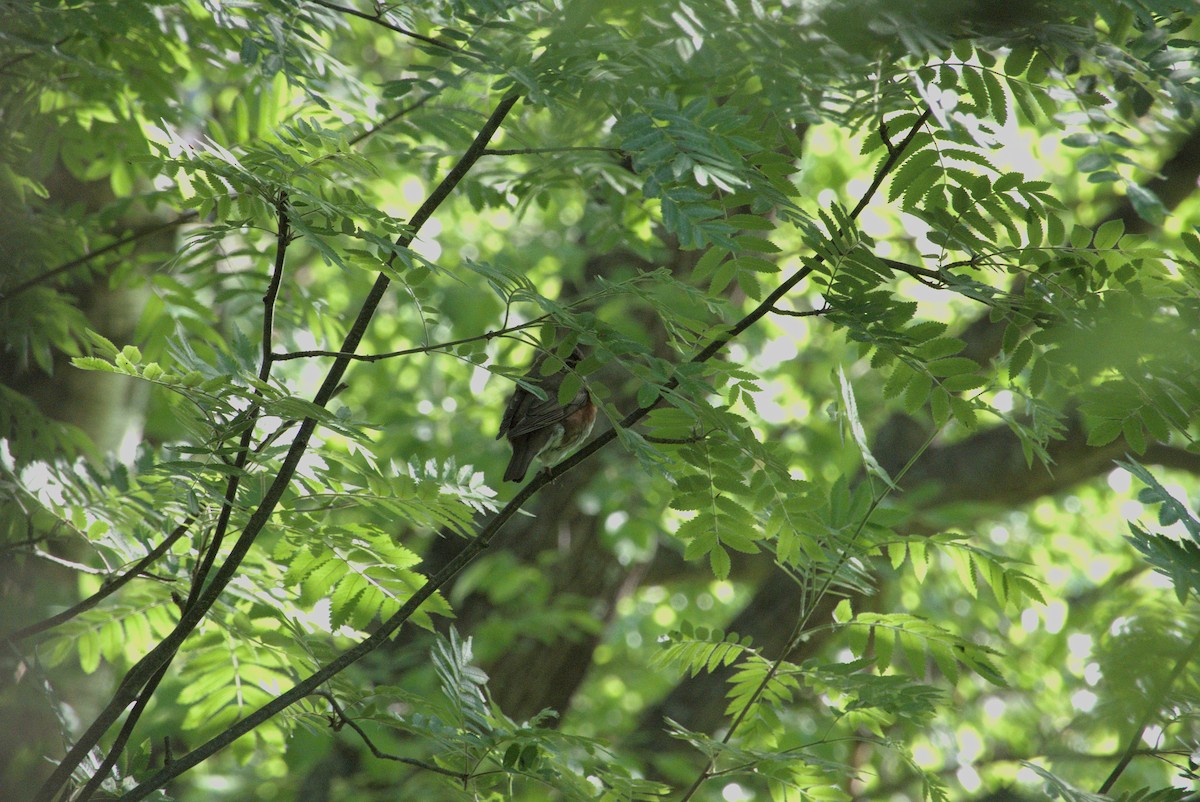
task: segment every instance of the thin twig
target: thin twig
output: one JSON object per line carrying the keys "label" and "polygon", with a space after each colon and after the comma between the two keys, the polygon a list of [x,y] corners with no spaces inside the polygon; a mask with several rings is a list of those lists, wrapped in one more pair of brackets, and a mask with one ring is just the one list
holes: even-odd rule
{"label": "thin twig", "polygon": [[436,96],[432,94],[428,94],[393,113],[371,128],[367,129],[348,140],[348,145],[354,146],[359,144],[401,118],[425,105]]}
{"label": "thin twig", "polygon": [[584,151],[614,153],[622,153],[621,148],[596,146],[571,146],[566,147],[521,148],[501,149],[485,149],[484,156],[491,156],[528,155],[534,154]]}
{"label": "thin twig", "polygon": [[446,42],[423,35],[385,20],[382,14],[369,14],[352,8],[341,6],[326,0],[309,0],[315,4],[330,10],[360,18],[374,23],[395,32],[416,40],[448,51],[465,55],[475,59],[482,60],[478,55]]}
{"label": "thin twig", "polygon": [[684,438],[666,438],[647,435],[642,435],[642,439],[648,442],[656,444],[675,445],[682,445],[700,442],[707,438],[708,433]]}
{"label": "thin twig", "polygon": [[[246,414],[249,419],[242,434],[212,540],[207,546],[199,568],[193,578],[187,601],[184,606],[185,611],[196,602],[223,543],[232,514],[243,471],[249,459],[255,424],[261,412],[262,390],[255,388],[255,402]],[[272,350],[275,305],[285,269],[287,248],[291,240],[287,191],[281,190],[276,199],[277,227],[275,257],[266,293],[263,298],[264,308],[260,365],[258,378],[261,383],[268,382],[273,362]],[[134,705],[104,758],[76,797],[76,802],[88,802],[115,765],[141,716],[145,711],[175,656],[175,651],[167,655],[151,678],[139,691]]]}
{"label": "thin twig", "polygon": [[[11,67],[39,54],[39,51],[28,51],[17,55],[0,65],[0,72],[6,71]],[[59,47],[71,38],[70,35],[61,38],[56,42],[50,44],[51,49]]]}
{"label": "thin twig", "polygon": [[887,150],[890,157],[895,155],[896,151],[896,146],[892,143],[886,121],[881,119],[879,129],[881,140]]}
{"label": "thin twig", "polygon": [[[0,301],[6,301],[65,272],[81,266],[103,255],[130,243],[191,221],[198,217],[197,210],[189,210],[171,220],[156,224],[140,229],[101,248],[83,255],[27,280],[6,291],[0,293]],[[359,133],[347,141],[349,145],[354,146],[383,130],[392,123],[428,103],[435,96],[427,95],[390,115],[371,128]]]}
{"label": "thin twig", "polygon": [[831,311],[831,307],[827,305],[819,309],[807,310],[788,310],[774,306],[768,311],[777,314],[794,317],[811,317],[825,315]]}
{"label": "thin twig", "polygon": [[548,319],[550,315],[543,315],[523,323],[487,332],[483,334],[435,344],[379,354],[363,355],[338,351],[312,350],[272,354],[276,362],[302,358],[325,357],[343,358],[357,361],[370,362],[428,352],[441,351],[460,345],[482,340],[486,341],[535,326]]}
{"label": "thin twig", "polygon": [[337,718],[334,729],[340,729],[341,725],[346,725],[356,732],[371,752],[377,758],[401,763],[454,778],[460,782],[464,783],[469,779],[469,775],[461,772],[457,772],[417,759],[394,755],[382,751],[378,749],[366,732],[359,726],[355,720],[347,716],[332,694],[324,692],[319,692],[314,695],[324,698],[330,705]]}
{"label": "thin twig", "polygon": [[194,210],[190,210],[173,219],[144,228],[118,239],[106,246],[83,255],[45,272],[31,278],[0,294],[0,301],[10,300],[18,295],[63,273],[85,264],[101,256],[125,245],[195,219],[199,214]]}
{"label": "thin twig", "polygon": [[[498,532],[543,487],[573,469],[616,438],[618,430],[631,428],[662,402],[662,394],[655,400],[630,412],[615,426],[593,438],[572,456],[557,466],[540,471],[451,560],[424,582],[402,606],[370,635],[292,687],[143,782],[123,798],[127,802],[134,802],[145,797],[315,691],[346,668],[389,641],[397,630],[436,592],[488,547]],[[692,358],[693,363],[706,362],[733,339],[767,314],[774,305],[812,271],[821,258],[817,256],[784,281],[725,335],[712,341]],[[274,506],[273,492],[288,473],[292,452],[288,453],[280,473],[256,515],[269,516]],[[465,158],[447,179],[466,172],[470,165]],[[338,363],[344,369],[354,348],[344,348]],[[296,442],[308,440],[303,426],[291,450],[296,451]],[[671,379],[662,390],[666,393],[678,385],[678,379]],[[342,373],[332,370],[326,382],[339,380]],[[502,104],[492,119],[508,109]],[[424,217],[412,223],[414,232]],[[491,136],[486,127],[476,142],[485,134]],[[382,274],[376,284],[387,281]],[[436,192],[428,204],[440,195]]]}
{"label": "thin twig", "polygon": [[138,721],[149,705],[151,699],[170,667],[170,660],[163,663],[141,690],[118,733],[103,760],[72,802],[88,802],[103,783],[123,751]]}
{"label": "thin twig", "polygon": [[[222,506],[212,540],[206,549],[201,563],[193,579],[186,606],[190,606],[196,602],[222,544],[234,506],[242,472],[248,462],[255,424],[261,411],[261,405],[256,402],[246,413],[250,419],[244,429],[227,486]],[[262,339],[262,353],[258,376],[260,382],[268,382],[274,359],[272,346],[274,310],[286,263],[286,251],[291,240],[289,220],[288,194],[281,190],[276,200],[277,225],[275,259],[267,290],[263,298],[264,309]],[[253,392],[257,399],[262,399],[262,391],[257,389]]]}
{"label": "thin twig", "polygon": [[[119,755],[137,720],[169,666],[179,645],[215,600],[217,593],[188,624],[189,608],[200,601],[199,594],[217,553],[228,522],[241,470],[231,477],[215,536],[205,553],[204,561],[194,579],[188,601],[182,604],[185,614],[172,633],[128,671],[109,703],[65,757],[63,763],[77,765],[90,747],[94,746],[130,702],[136,703],[107,758],[84,789],[78,801],[86,800],[111,769],[112,761]],[[264,302],[268,310],[264,318],[263,357],[259,377],[264,382],[275,359],[271,346],[270,332],[273,327],[273,308],[278,292],[284,250],[291,236],[286,216],[286,193],[281,193],[277,206],[280,216],[276,268]],[[174,220],[145,229],[25,282],[0,298],[4,300],[129,242],[196,218],[197,212],[189,211]],[[425,104],[430,98],[426,97],[391,115],[377,126],[356,136],[349,144],[357,144],[409,112]],[[37,799],[52,799],[68,777],[61,765],[39,790]],[[244,467],[253,430],[252,424],[244,432],[235,469]],[[136,574],[132,573],[87,606],[114,591]],[[190,517],[176,532],[181,536],[191,521]],[[260,409],[256,405],[249,414],[257,415]],[[168,640],[174,644],[167,648]],[[24,629],[19,635],[26,636]]]}
{"label": "thin twig", "polygon": [[[36,545],[43,542],[47,541],[51,538],[51,534],[44,534],[30,537],[24,540],[0,545],[0,556],[8,551],[13,551]],[[4,636],[0,636],[0,640],[4,640]]]}
{"label": "thin twig", "polygon": [[50,553],[39,548],[34,548],[32,552],[37,557],[59,566],[65,567],[77,573],[87,574],[99,576],[108,574],[110,572],[105,568],[90,566],[80,562],[66,559]]}
{"label": "thin twig", "polygon": [[[316,418],[305,417],[275,477],[223,563],[194,604],[187,606],[177,627],[128,672],[110,701],[72,748],[38,793],[37,802],[49,802],[129,703],[135,698],[138,688],[151,678],[204,617],[233,577],[282,498],[297,469],[317,425]],[[323,670],[279,697],[235,724],[205,744],[174,761],[123,797],[131,801],[144,798],[270,717],[317,689],[324,681],[384,641],[390,632],[385,626],[376,633],[384,633],[378,641],[369,639],[334,662],[332,671]],[[460,160],[411,218],[405,232],[397,240],[397,247],[405,247],[451,193],[482,154],[484,148],[521,96],[510,92],[500,102]],[[354,353],[391,282],[386,272],[381,272],[350,328],[341,351]],[[312,402],[324,407],[339,385],[351,359],[344,357],[336,359]],[[392,619],[397,627],[434,589],[427,584]]]}
{"label": "thin twig", "polygon": [[926,108],[918,118],[903,141],[893,149],[889,149],[889,156],[877,171],[871,184],[864,193],[855,207],[850,213],[850,218],[856,220],[894,167],[915,136],[928,120],[932,113],[931,108]]}
{"label": "thin twig", "polygon": [[926,279],[943,286],[946,284],[946,277],[941,271],[929,269],[888,258],[880,258],[881,262],[891,269],[911,276],[918,279]]}
{"label": "thin twig", "polygon": [[1162,703],[1170,689],[1182,674],[1186,667],[1194,661],[1200,649],[1200,631],[1198,631],[1176,662],[1171,672],[1152,698],[1148,699],[1142,717],[1137,723],[1117,764],[1098,790],[1099,794],[1105,794],[1111,789],[1137,753],[1137,745],[1141,741],[1145,731],[1153,717],[1158,714]]}
{"label": "thin twig", "polygon": [[134,565],[111,582],[107,582],[95,593],[69,608],[55,615],[0,638],[2,640],[15,643],[55,627],[91,608],[135,578],[173,546],[188,530],[195,519],[193,515],[188,517],[159,544]]}
{"label": "thin twig", "polygon": [[[784,649],[763,678],[721,740],[722,745],[728,743],[778,672],[784,661],[794,648],[803,631],[816,604],[812,604],[805,614],[798,619]],[[902,142],[894,148],[889,148],[889,155],[879,167],[873,180],[850,214],[850,220],[856,220],[867,205],[913,139],[926,122],[931,112],[928,108],[918,118]],[[713,756],[681,798],[681,802],[691,799],[711,774],[716,764],[717,757]],[[843,558],[826,577],[820,590],[813,599],[819,599],[827,592],[847,555],[844,551]],[[860,523],[859,530],[863,527],[875,509],[882,500],[885,494],[874,500]],[[774,299],[768,308],[774,307]]]}

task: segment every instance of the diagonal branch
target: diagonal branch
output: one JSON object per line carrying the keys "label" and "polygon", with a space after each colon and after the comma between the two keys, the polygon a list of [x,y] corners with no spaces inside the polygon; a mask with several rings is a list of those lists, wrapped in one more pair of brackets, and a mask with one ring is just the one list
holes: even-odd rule
{"label": "diagonal branch", "polygon": [[372,754],[377,758],[401,763],[435,773],[441,774],[465,782],[470,775],[447,769],[425,761],[387,753],[380,750],[361,726],[353,719],[349,717],[331,693],[320,692],[314,695],[324,698],[329,703],[336,718],[331,722],[336,731],[343,726],[349,726],[362,740]]}
{"label": "diagonal branch", "polygon": [[499,149],[487,149],[484,155],[493,156],[526,155],[571,152],[600,152],[616,154],[622,154],[621,148],[597,146],[570,146],[568,147],[543,147]]}
{"label": "diagonal branch", "polygon": [[1145,711],[1132,732],[1119,761],[1112,771],[1099,788],[1097,793],[1104,794],[1111,789],[1137,753],[1143,735],[1152,718],[1159,713],[1162,704],[1171,688],[1200,652],[1200,631],[1192,639],[1185,650],[1179,657],[1171,673],[1164,681],[1156,694],[1147,701]]}
{"label": "diagonal branch", "polygon": [[[827,576],[822,586],[815,595],[813,603],[798,619],[786,645],[749,698],[738,717],[733,721],[721,740],[724,745],[729,742],[763,693],[803,634],[817,603],[828,590],[841,567],[840,563]],[[914,138],[924,126],[933,112],[927,107],[914,123],[905,138],[897,145],[887,142],[888,156],[877,170],[873,180],[850,214],[850,221],[856,220],[874,197],[882,183],[898,163]],[[681,798],[685,802],[693,797],[706,780],[711,776],[716,763],[716,756],[708,758],[707,764]],[[871,514],[887,493],[873,501],[869,510],[863,517],[860,528],[865,525]],[[774,307],[774,299],[763,311],[764,315]],[[842,562],[848,557],[848,552],[844,552]],[[932,441],[932,437],[926,442],[926,448]]]}
{"label": "diagonal branch", "polygon": [[378,354],[357,354],[338,351],[312,350],[282,353],[273,355],[276,361],[282,361],[302,358],[325,357],[343,357],[357,361],[370,362],[422,353],[442,351],[464,344],[480,341],[487,341],[504,336],[512,332],[525,330],[539,325],[548,319],[550,315],[541,315],[522,323],[486,332],[482,334],[434,344]]}
{"label": "diagonal branch", "polygon": [[[303,420],[278,472],[224,562],[194,602],[188,605],[175,629],[128,672],[111,699],[92,724],[71,749],[35,797],[36,802],[50,802],[74,771],[145,685],[170,658],[215,603],[236,572],[289,486],[316,428],[317,419],[310,417]],[[412,217],[404,234],[397,239],[397,247],[407,247],[420,229],[453,191],[480,157],[485,147],[521,96],[511,92],[501,100],[463,156]],[[349,354],[357,349],[390,283],[386,272],[381,272],[354,320],[340,350]],[[312,403],[323,407],[336,391],[351,361],[348,357],[338,357],[330,368]],[[154,782],[165,774],[162,784],[204,759],[205,754],[189,762],[188,757],[197,755],[197,749],[131,792],[130,799],[140,798],[163,786]],[[389,268],[396,257],[394,252],[388,263]]]}
{"label": "diagonal branch", "polygon": [[[137,229],[105,246],[77,257],[31,278],[6,291],[0,291],[0,302],[9,300],[36,286],[92,261],[125,245],[198,219],[198,213],[195,209],[184,212],[172,219]],[[388,116],[372,127],[364,130],[347,141],[350,146],[357,145],[378,133],[394,122],[415,110],[420,108],[433,99],[434,95],[426,95]]]}
{"label": "diagonal branch", "polygon": [[482,59],[478,55],[441,40],[426,36],[390,22],[384,18],[383,13],[370,14],[323,0],[309,0],[313,3],[329,10],[363,19],[400,34],[432,46],[455,53],[469,56],[476,59]]}
{"label": "diagonal branch", "polygon": [[[187,601],[184,606],[185,611],[193,605],[220,550],[230,521],[242,475],[249,459],[255,425],[263,407],[257,401],[247,413],[248,422],[242,434],[232,473],[228,481],[217,526],[192,582]],[[264,306],[261,357],[258,379],[263,383],[268,382],[274,361],[272,349],[275,305],[284,273],[287,249],[290,238],[288,193],[282,189],[276,198],[277,230],[275,260],[263,302]],[[78,795],[75,802],[87,802],[104,781],[120,756],[138,721],[146,709],[175,656],[174,652],[165,658],[149,682],[141,688],[135,703],[107,754]],[[262,399],[262,391],[256,388],[254,394],[258,399]]]}
{"label": "diagonal branch", "polygon": [[184,224],[198,217],[196,210],[190,210],[173,219],[139,229],[101,248],[87,253],[40,274],[36,275],[5,292],[0,292],[0,301],[7,301],[34,287],[132,242],[148,237],[160,232]]}
{"label": "diagonal branch", "polygon": [[59,613],[0,638],[0,640],[15,643],[53,628],[94,607],[105,598],[114,593],[153,564],[185,534],[195,520],[195,516],[189,516],[158,545],[151,550],[143,558],[114,580],[103,585],[100,590],[69,608]]}
{"label": "diagonal branch", "polygon": [[[256,403],[247,413],[249,420],[244,430],[222,504],[221,511],[212,540],[206,549],[201,563],[193,580],[186,607],[190,607],[195,603],[221,547],[233,509],[242,473],[248,461],[256,421],[261,411],[261,405]],[[262,352],[258,378],[260,382],[267,382],[275,360],[272,348],[274,321],[274,307],[282,280],[286,259],[286,252],[290,237],[288,197],[286,191],[281,191],[276,201],[277,219],[277,234],[275,262],[268,288],[263,298],[264,309],[262,333]],[[262,390],[255,389],[254,396],[262,398]]]}
{"label": "diagonal branch", "polygon": [[[370,635],[309,676],[197,748],[178,758],[123,797],[124,802],[135,802],[147,796],[292,705],[314,693],[326,682],[366,655],[388,642],[396,631],[436,592],[487,548],[506,523],[542,488],[570,471],[616,438],[619,431],[633,426],[661,403],[665,394],[678,385],[679,380],[675,377],[660,389],[657,399],[631,411],[615,426],[595,437],[572,456],[557,466],[540,472],[526,485],[452,558],[423,584],[402,606]],[[786,279],[756,307],[748,313],[723,336],[714,339],[691,359],[692,363],[702,363],[718,353],[732,340],[770,312],[777,302],[809,274],[823,258],[819,255]],[[881,166],[865,197],[872,197],[919,129],[930,117],[926,110],[900,147]],[[451,174],[467,171],[463,160]],[[349,356],[338,358],[343,366],[349,362]],[[854,214],[859,214],[865,206],[861,201]],[[421,224],[414,217],[413,231]],[[274,484],[266,497],[271,498]]]}

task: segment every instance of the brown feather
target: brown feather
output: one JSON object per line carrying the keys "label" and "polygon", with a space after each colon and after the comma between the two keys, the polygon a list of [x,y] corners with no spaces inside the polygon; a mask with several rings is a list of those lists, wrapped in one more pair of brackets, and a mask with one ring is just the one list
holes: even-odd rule
{"label": "brown feather", "polygon": [[[504,475],[504,481],[522,481],[532,462],[544,451],[553,451],[561,443],[564,432],[564,421],[591,404],[587,390],[581,388],[566,406],[558,404],[558,392],[567,374],[582,358],[582,354],[577,347],[566,360],[566,367],[548,376],[541,375],[541,368],[548,355],[543,354],[536,359],[525,379],[526,383],[536,386],[546,395],[543,400],[522,386],[516,387],[500,423],[497,439],[507,435],[513,449],[513,455]],[[590,431],[590,420],[594,418],[594,408],[587,427]]]}

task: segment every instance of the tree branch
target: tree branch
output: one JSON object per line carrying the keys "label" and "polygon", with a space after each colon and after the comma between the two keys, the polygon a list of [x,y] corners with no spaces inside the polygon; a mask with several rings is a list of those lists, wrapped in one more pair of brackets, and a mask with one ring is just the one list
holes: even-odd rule
{"label": "tree branch", "polygon": [[[5,72],[11,67],[39,54],[39,51],[28,51],[19,54],[0,64],[0,72]],[[38,43],[53,49],[59,47],[70,39],[72,36],[65,36],[52,43]]]}
{"label": "tree branch", "polygon": [[370,751],[377,758],[401,763],[456,779],[461,783],[465,783],[470,775],[446,769],[428,762],[387,753],[380,750],[357,722],[347,716],[333,695],[325,692],[320,692],[313,695],[324,698],[330,705],[336,718],[334,725],[335,731],[345,725],[349,726],[359,736]]}
{"label": "tree branch", "polygon": [[1194,661],[1200,650],[1200,632],[1197,632],[1177,661],[1171,672],[1153,697],[1147,700],[1146,708],[1141,718],[1137,723],[1117,764],[1099,788],[1097,793],[1104,794],[1111,789],[1137,752],[1137,746],[1152,718],[1157,715],[1162,703],[1170,689],[1182,674],[1185,668]]}
{"label": "tree branch", "polygon": [[[18,284],[10,290],[0,292],[0,302],[9,300],[40,284],[45,283],[60,275],[94,260],[123,246],[194,220],[198,218],[198,211],[188,210],[173,219],[139,229],[99,249],[89,252]],[[356,145],[382,130],[392,123],[429,102],[433,96],[429,95],[418,100],[390,115],[377,125],[358,134],[347,142],[351,145]]]}
{"label": "tree branch", "polygon": [[[129,671],[110,701],[67,754],[35,798],[39,802],[49,802],[88,753],[136,696],[138,690],[156,674],[161,665],[169,659],[216,601],[237,570],[284,494],[306,450],[316,426],[316,418],[304,418],[276,476],[219,570],[194,603],[187,606],[176,628]],[[485,146],[521,96],[511,92],[501,100],[467,151],[411,218],[406,231],[397,240],[398,247],[406,247],[480,157]],[[357,349],[376,310],[390,284],[386,272],[381,272],[364,302],[343,343],[341,351],[351,354]],[[338,357],[330,368],[312,402],[323,407],[337,389],[351,360],[347,357]],[[210,752],[188,761],[201,750],[196,750],[156,775],[163,783],[204,759]],[[131,798],[140,798],[160,787],[153,778],[133,791]],[[394,252],[387,262],[389,268],[396,257]]]}
{"label": "tree branch", "polygon": [[776,307],[773,306],[769,311],[775,314],[794,317],[813,317],[828,314],[831,308],[827,305],[819,309],[805,310],[789,310]]}
{"label": "tree branch", "polygon": [[0,292],[0,301],[10,300],[35,286],[46,282],[61,274],[83,265],[105,254],[138,240],[177,226],[197,218],[198,214],[195,210],[189,210],[174,219],[139,229],[103,247],[80,256],[52,269],[24,281],[6,292]]}
{"label": "tree branch", "polygon": [[[304,418],[275,478],[222,565],[206,588],[187,606],[177,627],[128,672],[110,701],[68,753],[34,798],[40,802],[47,802],[55,796],[79,764],[137,695],[138,691],[159,672],[216,601],[237,570],[289,485],[316,427],[315,418]],[[520,97],[513,92],[502,99],[464,155],[412,217],[407,230],[397,241],[398,246],[405,247],[481,156],[483,149]],[[390,282],[386,273],[380,273],[349,331],[341,350],[350,354],[356,350]],[[163,783],[193,766],[209,754],[195,750],[134,790],[130,798],[140,798],[162,786],[153,784],[158,777]],[[349,357],[338,357],[313,400],[322,407],[336,390],[350,362]]]}
{"label": "tree branch", "polygon": [[[721,739],[722,744],[727,745],[778,671],[784,661],[799,642],[818,602],[824,597],[841,567],[841,563],[848,558],[848,551],[844,551],[837,566],[827,575],[821,587],[813,597],[812,603],[799,616],[785,647],[778,656]],[[855,221],[872,199],[886,177],[896,165],[915,137],[927,122],[932,112],[930,108],[926,108],[914,123],[903,141],[897,145],[888,144],[888,156],[878,169],[872,181],[850,214],[850,221]],[[690,800],[711,775],[716,763],[716,756],[709,758],[705,766],[681,798],[681,802]],[[863,517],[858,530],[865,525],[871,514],[887,493],[874,500],[867,513]],[[774,306],[774,299],[769,299],[771,303],[768,309]],[[926,445],[933,441],[931,436]],[[912,465],[911,460],[905,470]]]}
{"label": "tree branch", "polygon": [[423,35],[385,20],[382,11],[375,14],[370,14],[323,0],[309,0],[315,4],[327,9],[369,21],[394,32],[435,47],[452,52],[468,56],[482,61],[482,57],[451,44],[434,38]]}
{"label": "tree branch", "polygon": [[32,636],[53,628],[94,607],[101,601],[118,590],[134,578],[141,574],[186,533],[195,519],[194,515],[188,517],[159,544],[134,565],[114,580],[103,584],[100,590],[64,611],[2,637],[0,639],[14,644]]}
{"label": "tree branch", "polygon": [[548,153],[573,152],[583,151],[602,152],[619,154],[623,152],[619,148],[598,146],[571,146],[566,147],[519,148],[505,149],[486,149],[484,155],[491,156],[526,155]]}
{"label": "tree branch", "polygon": [[[188,598],[184,606],[185,612],[194,604],[221,548],[233,510],[244,469],[249,459],[255,426],[261,411],[261,404],[257,400],[246,414],[249,420],[243,432],[226,490],[214,535],[207,547],[198,570],[193,578]],[[277,229],[275,259],[263,301],[264,307],[260,364],[258,378],[261,383],[268,382],[273,363],[272,349],[275,305],[285,269],[287,248],[290,240],[288,193],[281,189],[276,199]],[[167,655],[151,679],[140,690],[136,701],[105,757],[77,796],[76,802],[88,802],[104,781],[120,756],[133,731],[173,661],[177,650]],[[256,388],[254,394],[256,399],[262,399],[262,391]]]}
{"label": "tree branch", "polygon": [[521,331],[540,324],[549,318],[549,315],[542,315],[526,322],[473,336],[431,345],[417,347],[379,354],[362,355],[337,351],[314,350],[290,352],[272,355],[277,362],[302,358],[325,357],[334,357],[366,362],[376,362],[386,359],[444,350],[460,345],[478,341],[489,341],[516,331]]}
{"label": "tree branch", "polygon": [[[185,608],[194,605],[222,545],[234,505],[242,473],[248,461],[256,422],[262,407],[256,402],[246,413],[249,420],[243,432],[226,490],[216,528],[193,580]],[[260,382],[268,382],[274,361],[273,349],[274,306],[282,280],[286,261],[286,253],[290,238],[288,215],[288,197],[286,191],[281,191],[276,199],[277,229],[275,258],[267,290],[263,298],[264,310],[262,330],[261,357],[258,378]],[[259,399],[263,398],[261,390],[256,389],[253,395]]]}
{"label": "tree branch", "polygon": [[[390,640],[392,635],[440,588],[489,546],[500,530],[541,488],[557,479],[616,439],[618,431],[633,426],[658,406],[664,396],[660,394],[654,401],[634,409],[617,425],[593,438],[567,460],[537,474],[454,557],[432,576],[390,617],[373,633],[309,676],[216,736],[167,766],[122,798],[127,802],[140,800],[215,754],[258,726],[312,693],[333,677]],[[767,314],[784,295],[812,272],[812,265],[806,265],[783,282],[724,336],[717,337],[691,359],[691,363],[703,363]],[[873,196],[896,161],[894,157],[885,162],[868,189],[868,196]],[[927,109],[903,144],[907,144],[930,116]],[[673,378],[664,386],[664,392],[678,386],[678,378]],[[350,362],[347,356],[337,359],[343,367]],[[860,203],[856,214],[861,214],[866,203]],[[386,282],[386,275],[380,274],[378,281]],[[342,348],[349,353],[354,348]]]}

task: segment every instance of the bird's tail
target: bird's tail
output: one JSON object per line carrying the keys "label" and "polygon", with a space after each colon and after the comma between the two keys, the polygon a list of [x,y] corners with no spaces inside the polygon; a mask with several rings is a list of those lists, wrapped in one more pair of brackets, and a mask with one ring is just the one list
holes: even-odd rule
{"label": "bird's tail", "polygon": [[536,454],[532,448],[514,446],[514,452],[502,479],[505,481],[522,482]]}

